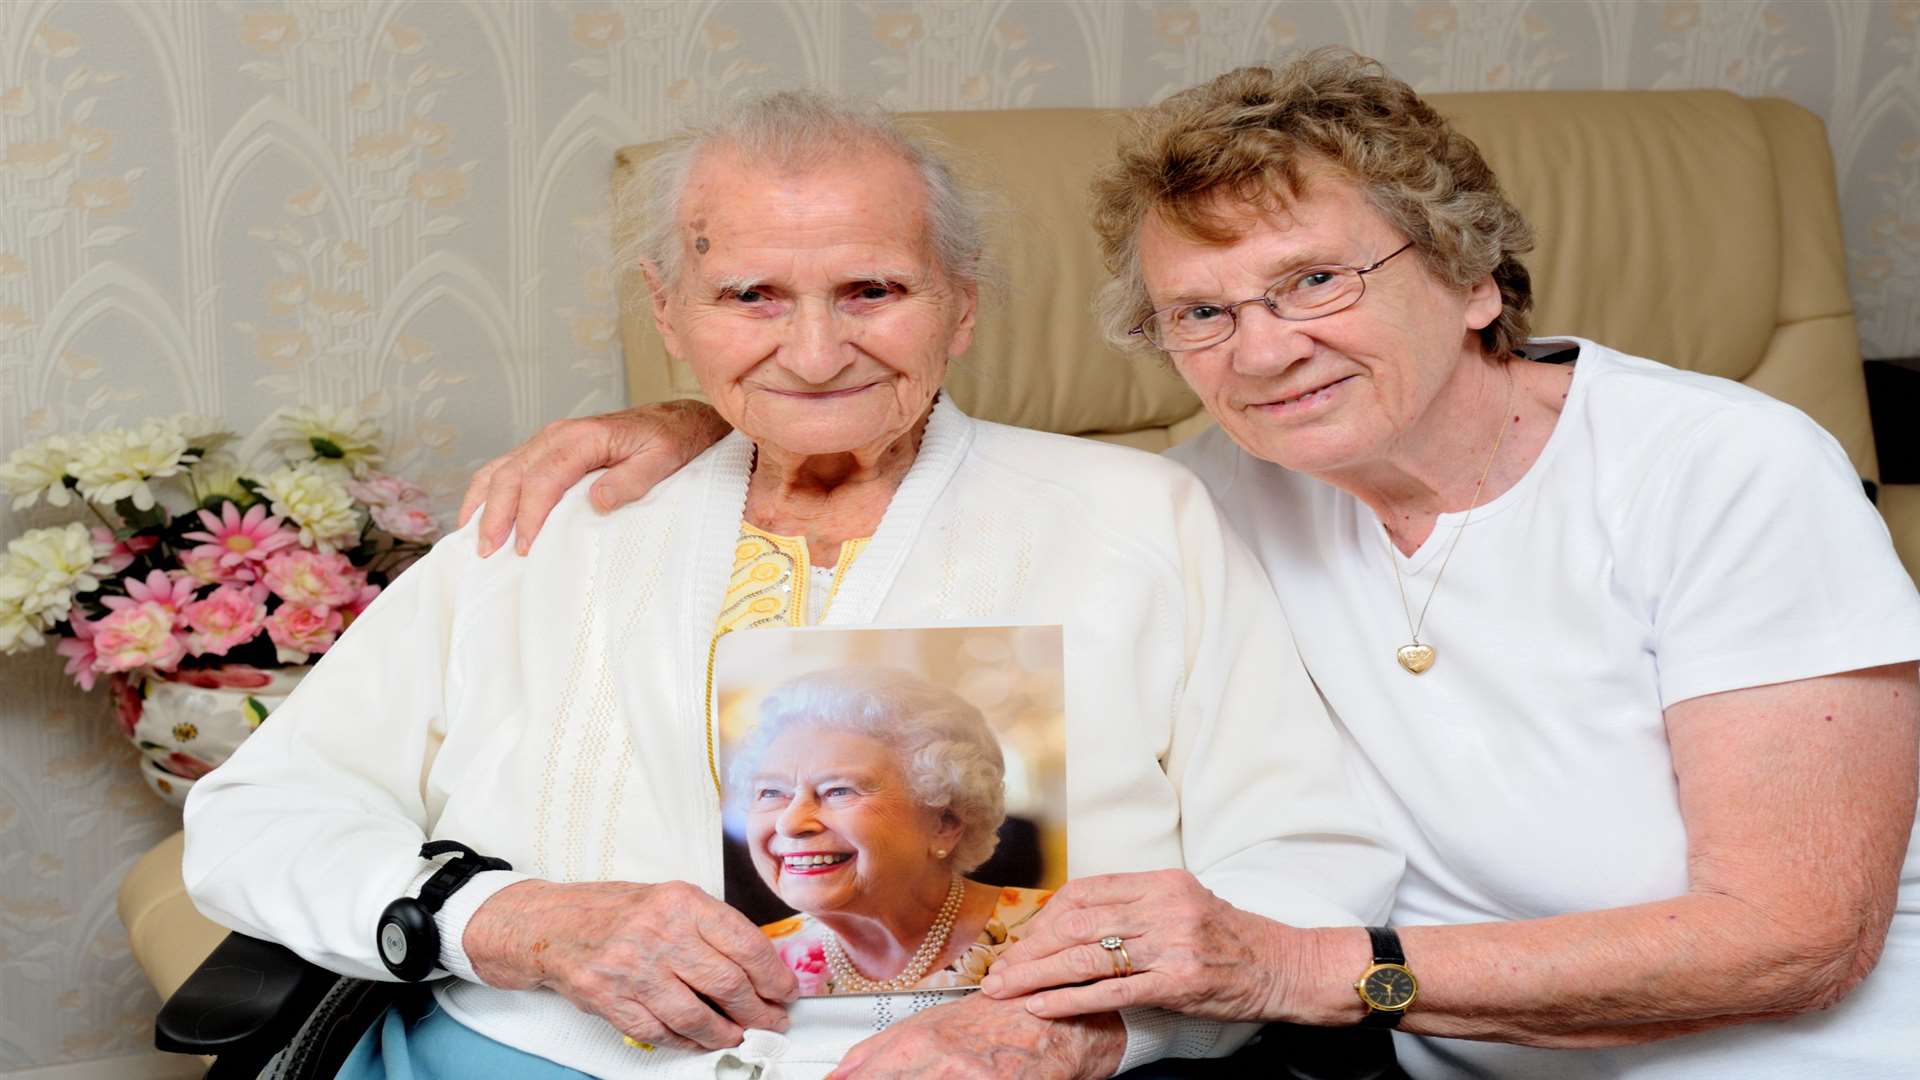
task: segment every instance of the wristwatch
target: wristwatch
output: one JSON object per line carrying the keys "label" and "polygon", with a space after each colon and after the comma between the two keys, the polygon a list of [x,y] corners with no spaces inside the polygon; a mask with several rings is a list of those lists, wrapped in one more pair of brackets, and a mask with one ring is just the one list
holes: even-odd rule
{"label": "wristwatch", "polygon": [[1373,961],[1354,984],[1355,990],[1369,1011],[1360,1024],[1373,1027],[1395,1027],[1416,998],[1418,991],[1417,981],[1405,961],[1404,952],[1396,932],[1386,927],[1368,927],[1367,931],[1371,940]]}
{"label": "wristwatch", "polygon": [[376,932],[377,951],[386,967],[400,980],[412,982],[423,981],[439,962],[439,933],[433,917],[450,895],[479,873],[489,870],[512,870],[508,861],[481,855],[459,842],[443,840],[423,844],[419,857],[430,860],[453,851],[460,854],[444,864],[422,885],[418,897],[404,897],[394,900],[383,910]]}

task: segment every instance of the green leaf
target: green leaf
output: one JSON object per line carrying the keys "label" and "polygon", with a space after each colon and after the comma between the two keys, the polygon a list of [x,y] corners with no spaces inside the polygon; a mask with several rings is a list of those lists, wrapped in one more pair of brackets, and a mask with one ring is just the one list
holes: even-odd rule
{"label": "green leaf", "polygon": [[258,699],[250,695],[244,698],[243,705],[243,710],[252,729],[257,729],[268,715],[269,711]]}
{"label": "green leaf", "polygon": [[321,437],[316,436],[310,438],[310,444],[314,450],[320,457],[332,459],[343,459],[345,455],[344,451],[337,445],[331,441]]}
{"label": "green leaf", "polygon": [[168,514],[158,503],[146,510],[137,509],[131,498],[118,500],[114,505],[114,511],[125,525],[134,531],[150,528],[163,527],[168,523]]}

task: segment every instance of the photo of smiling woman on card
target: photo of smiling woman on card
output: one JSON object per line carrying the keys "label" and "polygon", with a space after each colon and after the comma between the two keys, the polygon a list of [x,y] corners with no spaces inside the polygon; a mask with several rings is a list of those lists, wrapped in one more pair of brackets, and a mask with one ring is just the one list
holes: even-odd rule
{"label": "photo of smiling woman on card", "polygon": [[1048,890],[1011,887],[968,877],[994,854],[1006,817],[1006,767],[1001,746],[982,712],[951,690],[903,670],[843,665],[781,682],[762,699],[757,723],[729,757],[729,797],[744,814],[746,846],[761,882],[797,914],[762,927],[800,982],[802,994],[863,994],[974,986],[1051,894]]}

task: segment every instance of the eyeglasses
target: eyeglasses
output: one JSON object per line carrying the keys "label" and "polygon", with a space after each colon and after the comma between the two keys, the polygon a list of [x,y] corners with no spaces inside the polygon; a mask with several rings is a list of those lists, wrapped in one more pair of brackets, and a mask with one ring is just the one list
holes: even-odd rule
{"label": "eyeglasses", "polygon": [[1197,350],[1224,342],[1236,332],[1238,308],[1261,302],[1273,316],[1293,321],[1310,321],[1350,308],[1364,296],[1366,276],[1414,245],[1411,241],[1368,266],[1321,265],[1300,269],[1277,282],[1260,296],[1229,304],[1200,302],[1180,305],[1155,311],[1127,333],[1143,336],[1156,347],[1169,352]]}

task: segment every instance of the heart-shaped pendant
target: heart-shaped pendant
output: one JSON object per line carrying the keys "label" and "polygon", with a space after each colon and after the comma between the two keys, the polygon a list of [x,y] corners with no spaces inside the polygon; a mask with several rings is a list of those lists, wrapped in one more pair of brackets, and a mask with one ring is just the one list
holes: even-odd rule
{"label": "heart-shaped pendant", "polygon": [[1398,662],[1407,671],[1416,675],[1423,673],[1432,667],[1436,658],[1435,650],[1429,645],[1416,642],[1399,648],[1396,654]]}

